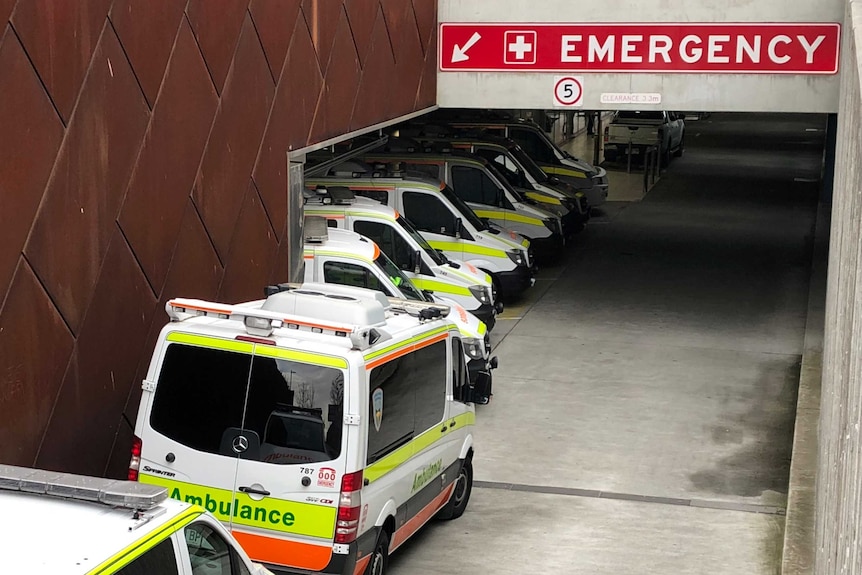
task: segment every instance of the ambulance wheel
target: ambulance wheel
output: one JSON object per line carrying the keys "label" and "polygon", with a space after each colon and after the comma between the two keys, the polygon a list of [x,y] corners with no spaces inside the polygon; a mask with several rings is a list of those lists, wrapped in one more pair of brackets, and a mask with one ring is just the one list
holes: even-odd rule
{"label": "ambulance wheel", "polygon": [[386,530],[382,529],[378,537],[377,542],[364,575],[384,575],[387,571],[389,555],[390,536]]}
{"label": "ambulance wheel", "polygon": [[444,520],[450,520],[459,518],[464,512],[468,504],[472,490],[473,478],[473,473],[471,459],[467,458],[461,468],[461,470],[454,486],[452,495],[446,506],[442,508],[438,514],[438,518]]}

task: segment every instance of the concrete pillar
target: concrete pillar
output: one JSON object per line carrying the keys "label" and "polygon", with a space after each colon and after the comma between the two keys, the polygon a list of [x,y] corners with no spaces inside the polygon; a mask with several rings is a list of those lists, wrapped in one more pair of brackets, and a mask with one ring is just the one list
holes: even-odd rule
{"label": "concrete pillar", "polygon": [[862,43],[862,0],[850,0],[845,21],[841,73],[841,91],[829,262],[824,346],[816,510],[815,514],[816,542],[815,573],[819,575],[862,574],[862,542],[859,537],[862,526],[862,392],[862,282],[860,262],[862,258],[860,220],[862,213],[862,100],[857,52]]}

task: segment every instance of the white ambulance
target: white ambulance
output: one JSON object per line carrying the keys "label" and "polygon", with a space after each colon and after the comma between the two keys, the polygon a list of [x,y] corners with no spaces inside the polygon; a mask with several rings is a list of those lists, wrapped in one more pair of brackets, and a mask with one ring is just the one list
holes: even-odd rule
{"label": "white ambulance", "polygon": [[223,526],[200,506],[169,499],[165,488],[137,483],[6,465],[0,465],[0,541],[2,573],[7,574],[50,575],[201,575],[206,574],[273,575],[265,567],[251,562],[247,555]]}
{"label": "white ambulance", "polygon": [[495,298],[491,276],[471,264],[447,258],[443,253],[432,247],[427,241],[407,220],[391,207],[366,197],[356,197],[348,187],[328,187],[313,180],[306,180],[304,212],[306,216],[318,216],[326,219],[328,226],[351,230],[373,240],[380,248],[418,288],[449,298],[483,321],[489,330],[493,329],[497,314],[502,312],[502,303]]}
{"label": "white ambulance", "polygon": [[463,513],[471,496],[474,411],[470,387],[459,330],[445,318],[448,308],[425,302],[391,301],[380,293],[355,288],[354,296],[327,292],[325,285],[285,291],[272,287],[266,299],[238,305],[183,299],[170,300],[165,306],[172,321],[161,331],[145,381],[136,424],[131,471],[141,482],[166,487],[171,498],[198,503],[224,522],[251,558],[276,572],[385,573],[389,555],[432,517],[455,518]]}
{"label": "white ambulance", "polygon": [[[498,366],[497,357],[491,357],[491,346],[489,334],[484,323],[455,302],[442,296],[424,293],[415,286],[373,241],[349,230],[328,228],[324,219],[316,216],[306,216],[304,228],[305,239],[304,252],[304,281],[364,288],[378,291],[390,297],[420,302],[440,303],[450,308],[449,319],[455,323],[461,333],[463,347],[467,356],[467,363],[471,383],[482,379],[481,388],[492,389],[492,370]],[[491,395],[476,399],[476,403],[487,404]]]}

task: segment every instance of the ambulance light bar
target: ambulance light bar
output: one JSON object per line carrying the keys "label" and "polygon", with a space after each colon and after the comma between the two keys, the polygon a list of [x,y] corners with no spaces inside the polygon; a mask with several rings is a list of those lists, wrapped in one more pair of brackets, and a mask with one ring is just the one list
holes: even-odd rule
{"label": "ambulance light bar", "polygon": [[[357,298],[330,297],[324,301],[318,296],[327,294],[296,293],[288,295],[286,300],[281,293],[276,293],[265,300],[261,307],[215,303],[201,300],[179,298],[167,301],[166,310],[172,321],[182,321],[196,317],[205,317],[241,321],[250,336],[269,337],[275,328],[283,328],[347,338],[354,349],[366,349],[378,341],[383,335],[373,327],[385,324],[384,308],[377,302],[363,301]],[[297,314],[296,309],[315,309],[319,311],[318,317]],[[324,318],[328,316],[355,320],[352,322],[337,323]]]}
{"label": "ambulance light bar", "polygon": [[167,488],[128,481],[123,481],[41,470],[16,466],[0,464],[0,489],[100,503],[111,506],[139,510],[151,510],[167,499]]}
{"label": "ambulance light bar", "polygon": [[313,216],[309,215],[304,218],[304,229],[303,231],[305,243],[322,243],[328,239],[328,226],[326,218],[318,216]]}

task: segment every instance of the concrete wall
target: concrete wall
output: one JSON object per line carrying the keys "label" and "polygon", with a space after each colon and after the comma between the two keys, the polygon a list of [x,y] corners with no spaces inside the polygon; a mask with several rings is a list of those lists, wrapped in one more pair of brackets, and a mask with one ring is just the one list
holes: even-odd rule
{"label": "concrete wall", "polygon": [[[568,0],[507,0],[503,3],[478,0],[439,0],[439,22],[506,22],[565,23],[572,22],[597,23],[702,22],[725,23],[748,22],[843,22],[845,0],[822,0],[799,2],[783,0],[705,0],[693,2],[689,0],[605,0],[585,3]],[[662,95],[661,109],[731,111],[836,112],[838,104],[839,76],[704,74],[617,74],[584,73],[584,109],[614,109],[627,106],[600,104],[600,93],[658,93]],[[438,81],[438,104],[442,107],[458,107],[543,109],[553,107],[554,73],[507,73],[441,72]]]}
{"label": "concrete wall", "polygon": [[862,243],[862,115],[862,92],[860,88],[860,64],[859,51],[862,46],[862,1],[853,0],[848,4],[845,28],[838,138],[829,263],[823,365],[821,417],[819,431],[820,452],[817,477],[815,573],[819,575],[862,574],[862,548],[858,535],[862,527],[862,395]]}
{"label": "concrete wall", "polygon": [[164,300],[178,295],[232,302],[261,297],[265,283],[289,280],[289,255],[302,249],[288,240],[299,222],[287,194],[287,153],[296,149],[433,106],[436,92],[436,5],[428,0],[0,0],[0,419],[0,462],[96,474],[122,475],[127,464],[140,387],[158,329],[167,321]]}

